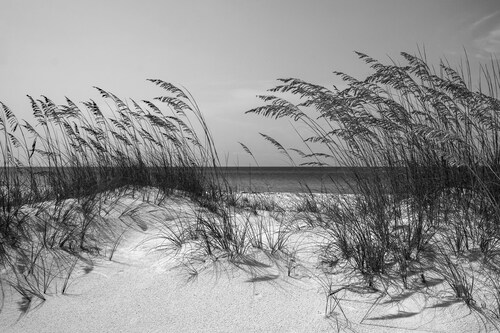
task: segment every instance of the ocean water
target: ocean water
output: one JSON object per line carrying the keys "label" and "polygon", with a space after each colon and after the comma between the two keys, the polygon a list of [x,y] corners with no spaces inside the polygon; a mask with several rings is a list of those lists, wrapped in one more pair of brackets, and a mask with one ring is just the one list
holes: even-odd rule
{"label": "ocean water", "polygon": [[[349,194],[354,193],[355,184],[353,169],[345,167],[223,167],[218,170],[223,173],[230,185],[235,190],[245,192],[275,192],[304,193],[309,192],[316,193],[329,192],[327,193]],[[33,170],[36,175],[37,184],[41,186],[45,185],[47,180],[45,175],[47,168],[40,167]],[[17,169],[12,171],[21,172],[21,179],[24,175],[28,181],[29,177],[29,173],[27,169]],[[373,169],[367,168],[356,168],[356,173],[373,172]]]}
{"label": "ocean water", "polygon": [[236,190],[247,192],[286,192],[295,193],[308,192],[319,193],[324,192],[344,194],[353,193],[354,184],[353,175],[353,170],[345,167],[227,167],[222,168],[231,187]]}

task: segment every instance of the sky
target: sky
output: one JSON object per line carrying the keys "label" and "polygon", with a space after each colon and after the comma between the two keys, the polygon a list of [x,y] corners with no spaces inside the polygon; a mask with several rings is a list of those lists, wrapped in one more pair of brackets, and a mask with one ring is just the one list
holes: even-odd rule
{"label": "sky", "polygon": [[110,91],[121,98],[148,99],[161,95],[162,91],[145,79],[156,78],[187,88],[197,101],[213,133],[222,164],[243,166],[254,165],[253,159],[237,143],[242,142],[251,149],[260,166],[287,165],[288,161],[260,136],[259,132],[271,135],[286,147],[295,146],[296,135],[288,124],[252,115],[245,115],[245,111],[264,104],[258,97],[277,84],[277,78],[295,77],[328,87],[342,84],[331,72],[341,71],[361,79],[371,72],[353,53],[358,50],[384,62],[399,58],[400,52],[416,53],[419,47],[425,46],[429,61],[438,64],[443,57],[457,64],[466,51],[472,62],[486,63],[493,57],[500,58],[500,0],[492,0],[199,0],[143,0],[139,1],[125,0],[0,0],[0,99],[21,119],[32,119],[27,94],[37,98],[44,94],[57,103],[63,104],[66,96],[76,102],[101,99],[93,85]]}

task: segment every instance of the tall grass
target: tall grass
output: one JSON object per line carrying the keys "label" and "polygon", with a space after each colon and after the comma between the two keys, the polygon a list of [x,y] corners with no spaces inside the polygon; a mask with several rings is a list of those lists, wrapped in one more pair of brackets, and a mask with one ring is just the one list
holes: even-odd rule
{"label": "tall grass", "polygon": [[[354,198],[333,203],[318,222],[331,234],[332,246],[337,249],[337,253],[367,279],[369,286],[373,287],[376,278],[388,277],[395,268],[407,287],[407,277],[422,270],[421,280],[425,283],[424,268],[435,266],[432,262],[438,259],[441,268],[435,271],[455,287],[456,296],[463,299],[468,305],[472,304],[474,283],[458,270],[454,260],[464,260],[470,252],[482,253],[483,262],[497,261],[498,242],[500,238],[500,151],[499,143],[500,125],[500,64],[496,61],[480,66],[475,86],[468,58],[456,69],[443,60],[436,71],[429,65],[423,52],[416,55],[401,53],[404,64],[392,63],[384,64],[358,51],[357,56],[372,69],[373,73],[360,80],[341,72],[335,72],[348,87],[344,89],[330,89],[294,78],[280,79],[280,84],[270,90],[271,94],[260,97],[268,104],[246,112],[270,118],[286,118],[305,125],[311,135],[299,134],[306,149],[286,149],[274,138],[265,138],[281,152],[297,152],[305,165],[323,165],[329,163],[352,168],[356,181]],[[442,253],[442,243],[448,243],[454,250]],[[287,100],[287,96],[300,98],[300,103],[294,104]],[[470,288],[462,287],[468,280]]]}
{"label": "tall grass", "polygon": [[63,293],[77,260],[84,260],[85,256],[99,254],[109,234],[103,207],[119,194],[147,187],[158,188],[159,198],[174,193],[182,193],[205,205],[227,196],[227,187],[219,171],[219,159],[210,131],[200,110],[190,93],[162,80],[149,80],[166,94],[155,98],[155,102],[147,101],[122,100],[110,92],[96,87],[108,107],[104,108],[98,102],[91,100],[78,105],[66,97],[66,105],[57,105],[46,96],[36,99],[28,96],[35,120],[34,124],[19,120],[7,105],[0,102],[0,155],[2,167],[0,174],[0,263],[6,270],[0,280],[11,284],[24,298],[22,309],[27,309],[33,298],[44,299],[52,282],[61,277],[64,281]]}
{"label": "tall grass", "polygon": [[[306,136],[293,127],[305,148],[286,148],[270,135],[260,134],[293,162],[292,152],[303,158],[303,165],[321,166],[329,163],[352,168],[354,177],[353,196],[317,203],[311,193],[296,210],[312,214],[306,218],[306,226],[320,229],[329,237],[320,261],[332,266],[349,267],[373,291],[399,282],[408,289],[428,284],[430,274],[445,281],[455,296],[474,309],[478,298],[475,272],[478,265],[493,279],[498,276],[500,232],[500,195],[499,110],[500,68],[497,61],[481,68],[478,84],[473,87],[468,60],[457,71],[444,61],[436,72],[427,63],[424,55],[401,54],[406,64],[383,64],[362,53],[357,53],[360,59],[372,68],[373,73],[361,81],[336,71],[348,86],[344,90],[330,89],[296,79],[283,79],[270,95],[260,97],[269,104],[247,112],[270,118],[285,118],[304,124],[313,135]],[[158,202],[173,193],[184,193],[197,203],[193,220],[182,218],[164,224],[162,237],[168,244],[160,246],[186,255],[185,267],[195,276],[195,260],[227,258],[234,263],[254,262],[245,257],[254,250],[264,252],[271,259],[287,258],[288,276],[296,265],[295,254],[287,249],[287,242],[297,229],[281,209],[266,199],[251,202],[232,193],[223,176],[212,135],[198,106],[188,91],[161,80],[149,80],[167,93],[153,101],[124,101],[108,91],[96,88],[108,107],[91,100],[79,106],[66,98],[66,105],[57,105],[44,95],[38,100],[28,96],[36,123],[21,122],[5,104],[0,103],[0,148],[3,167],[0,174],[0,263],[4,268],[0,280],[10,284],[22,295],[21,309],[28,310],[33,299],[43,299],[55,289],[64,293],[78,261],[85,262],[91,271],[93,256],[101,254],[105,245],[111,243],[111,256],[123,234],[111,232],[106,208],[117,196],[149,187],[156,188]],[[338,305],[335,292],[331,282],[325,283],[328,303]],[[300,96],[301,102],[295,105],[278,95]],[[489,281],[493,295],[498,302],[498,285]],[[498,314],[498,303],[486,314]],[[241,146],[254,158],[247,146]]]}

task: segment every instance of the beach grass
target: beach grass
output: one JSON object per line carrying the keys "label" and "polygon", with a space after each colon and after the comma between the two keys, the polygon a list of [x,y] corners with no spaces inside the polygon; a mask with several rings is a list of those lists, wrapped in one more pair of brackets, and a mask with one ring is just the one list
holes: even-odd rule
{"label": "beach grass", "polygon": [[[219,174],[219,161],[211,133],[195,101],[189,93],[161,80],[150,80],[166,95],[154,98],[156,103],[148,101],[124,101],[107,91],[96,87],[108,108],[92,100],[83,103],[81,107],[66,98],[66,105],[57,105],[44,96],[37,100],[28,95],[36,123],[32,124],[19,120],[6,104],[0,104],[1,151],[2,167],[0,174],[0,263],[3,267],[0,281],[12,285],[24,298],[22,309],[26,310],[34,297],[44,301],[46,294],[65,291],[67,283],[78,260],[90,261],[93,256],[100,255],[106,246],[111,244],[110,260],[123,232],[116,234],[117,225],[109,225],[107,208],[123,194],[141,192],[143,188],[153,187],[155,195],[146,199],[157,202],[174,193],[180,193],[205,206],[215,206],[229,192],[224,180]],[[63,287],[53,290],[48,287],[62,277]]]}
{"label": "beach grass", "polygon": [[[283,118],[306,125],[311,136],[301,134],[292,126],[302,141],[304,147],[285,148],[275,137],[261,133],[262,137],[293,161],[297,153],[302,165],[319,167],[330,164],[348,167],[353,175],[342,186],[350,186],[348,195],[333,193],[312,193],[305,184],[305,191],[286,204],[275,195],[234,192],[225,178],[210,129],[199,107],[189,92],[162,80],[149,80],[165,94],[150,101],[123,100],[109,92],[96,87],[103,101],[88,101],[79,106],[67,98],[65,105],[57,105],[44,95],[39,100],[28,96],[35,120],[33,124],[18,119],[6,104],[0,103],[0,125],[2,169],[0,175],[0,286],[9,285],[22,297],[18,307],[26,313],[35,299],[43,301],[48,295],[67,292],[76,266],[83,263],[85,273],[92,272],[95,257],[112,259],[127,229],[147,230],[148,226],[138,207],[127,206],[120,201],[120,197],[137,198],[160,207],[171,196],[182,196],[189,199],[191,212],[154,218],[159,229],[157,250],[174,255],[191,278],[208,264],[216,265],[224,260],[240,268],[253,270],[264,265],[255,259],[259,252],[284,270],[289,278],[300,265],[299,239],[306,234],[318,240],[316,256],[320,273],[315,275],[325,294],[325,316],[331,317],[334,310],[343,308],[340,293],[354,290],[379,294],[372,306],[388,295],[395,299],[406,293],[424,292],[440,280],[456,298],[497,326],[500,315],[500,261],[500,200],[499,99],[500,79],[498,62],[482,67],[477,85],[473,86],[468,61],[457,70],[443,60],[437,72],[426,63],[425,54],[413,55],[401,53],[406,65],[384,64],[362,53],[356,53],[374,72],[362,81],[336,71],[348,87],[344,89],[330,89],[293,78],[284,79],[262,99],[268,104],[246,112],[270,118]],[[340,272],[345,276],[345,283],[334,282],[333,275]],[[285,98],[290,95],[301,98],[300,104],[293,104]],[[242,149],[257,162],[257,158],[244,143]]]}
{"label": "beach grass", "polygon": [[[330,89],[294,78],[281,79],[280,84],[260,98],[268,104],[246,112],[273,119],[285,118],[296,124],[291,130],[305,126],[312,135],[299,134],[304,147],[283,148],[278,139],[267,135],[263,138],[289,157],[297,152],[302,165],[320,166],[331,164],[351,168],[354,174],[353,197],[333,202],[318,214],[316,206],[305,200],[301,209],[308,209],[316,219],[315,225],[329,233],[331,244],[328,248],[333,261],[342,258],[365,282],[368,287],[380,290],[395,276],[399,277],[404,288],[410,288],[409,277],[419,275],[419,282],[425,284],[427,274],[436,275],[447,283],[456,296],[472,308],[485,314],[489,311],[478,307],[479,299],[494,290],[478,287],[476,270],[496,275],[500,235],[500,166],[499,153],[500,105],[498,94],[500,88],[499,63],[493,60],[489,65],[481,66],[477,79],[473,80],[468,58],[456,69],[443,60],[436,71],[427,63],[424,51],[414,55],[403,52],[401,56],[405,63],[401,65],[395,62],[384,64],[362,53],[356,52],[360,60],[372,69],[373,73],[360,80],[341,72],[335,72],[344,82],[346,89]],[[287,101],[299,97],[299,105]]]}

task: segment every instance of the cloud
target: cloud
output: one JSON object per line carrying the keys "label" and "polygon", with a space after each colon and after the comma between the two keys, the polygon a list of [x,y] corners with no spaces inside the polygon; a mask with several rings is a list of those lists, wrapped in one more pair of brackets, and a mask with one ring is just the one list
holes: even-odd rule
{"label": "cloud", "polygon": [[471,29],[473,30],[479,27],[484,23],[486,22],[492,18],[496,16],[500,13],[500,11],[495,11],[497,12],[492,13],[481,18],[475,22],[471,25]]}
{"label": "cloud", "polygon": [[478,50],[477,57],[482,58],[489,58],[493,54],[500,54],[500,24],[498,23],[500,15],[500,10],[499,10],[480,18],[470,25],[470,31],[473,37],[473,41]]}
{"label": "cloud", "polygon": [[475,39],[476,46],[482,51],[487,53],[496,54],[500,54],[500,24],[495,27],[482,36]]}

